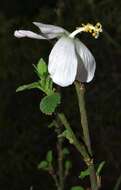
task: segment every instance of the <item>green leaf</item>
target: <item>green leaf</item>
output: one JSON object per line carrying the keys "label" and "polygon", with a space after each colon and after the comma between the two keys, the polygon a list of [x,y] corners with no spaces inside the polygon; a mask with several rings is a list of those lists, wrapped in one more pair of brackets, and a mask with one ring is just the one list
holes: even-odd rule
{"label": "green leaf", "polygon": [[69,148],[64,148],[63,151],[63,155],[69,155],[70,153],[68,149]]}
{"label": "green leaf", "polygon": [[70,144],[73,144],[74,142],[72,134],[67,128],[66,130],[65,130],[59,135],[57,136],[60,137],[64,137],[68,140]]}
{"label": "green leaf", "polygon": [[34,82],[26,85],[23,85],[17,88],[16,91],[16,92],[25,91],[23,90],[28,90],[36,88],[40,89],[40,84],[38,82]]}
{"label": "green leaf", "polygon": [[40,84],[42,89],[47,96],[52,95],[55,91],[55,89],[53,87],[53,82],[49,75],[45,76],[47,77],[41,77]]}
{"label": "green leaf", "polygon": [[121,186],[121,174],[118,178],[114,187],[113,190],[119,190],[119,189]]}
{"label": "green leaf", "polygon": [[46,156],[46,160],[49,161],[47,162],[51,164],[53,159],[53,155],[52,150],[49,150]]}
{"label": "green leaf", "polygon": [[90,172],[89,174],[89,168],[88,168],[85,170],[80,172],[79,178],[83,179],[88,176],[89,176]]}
{"label": "green leaf", "polygon": [[43,59],[41,58],[38,62],[37,66],[38,67],[34,66],[38,74],[39,78],[40,78],[47,75],[48,74],[48,70],[47,65]]}
{"label": "green leaf", "polygon": [[105,164],[105,161],[102,161],[99,165],[97,170],[96,173],[98,176],[99,176]]}
{"label": "green leaf", "polygon": [[37,168],[40,169],[47,169],[48,167],[48,162],[46,161],[42,161],[38,164]]}
{"label": "green leaf", "polygon": [[61,100],[60,95],[59,93],[54,93],[51,95],[46,96],[41,100],[40,105],[40,110],[45,114],[51,115],[55,110],[58,105],[59,103],[60,105],[60,98]]}
{"label": "green leaf", "polygon": [[84,190],[84,188],[80,186],[74,186],[70,189],[73,190]]}
{"label": "green leaf", "polygon": [[45,88],[47,95],[50,95],[51,92],[51,95],[54,89],[53,88],[53,82],[49,75],[48,75],[46,79]]}
{"label": "green leaf", "polygon": [[72,164],[70,160],[66,160],[65,163],[65,169],[68,170],[72,167]]}
{"label": "green leaf", "polygon": [[55,120],[53,120],[48,126],[48,128],[52,128],[55,127]]}

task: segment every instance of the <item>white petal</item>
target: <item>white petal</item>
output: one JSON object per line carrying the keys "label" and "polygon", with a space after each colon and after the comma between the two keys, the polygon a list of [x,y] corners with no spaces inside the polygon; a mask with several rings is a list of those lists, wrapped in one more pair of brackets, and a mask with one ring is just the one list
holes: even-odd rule
{"label": "white petal", "polygon": [[89,82],[93,79],[96,67],[96,64],[95,59],[90,51],[80,40],[76,38],[75,41],[76,49],[78,57],[78,70],[76,78],[78,80],[81,82]]}
{"label": "white petal", "polygon": [[65,33],[66,34],[68,34],[68,32],[64,29],[61,27],[48,24],[39,23],[37,22],[33,22],[33,24],[37,26],[37,28],[38,26],[40,30],[45,36],[46,37],[49,39],[51,39],[61,36]]}
{"label": "white petal", "polygon": [[35,33],[30,31],[23,30],[19,30],[14,32],[14,36],[18,38],[29,37],[27,38],[41,39],[47,39],[41,35]]}
{"label": "white petal", "polygon": [[68,37],[63,37],[59,39],[53,48],[49,56],[49,62],[48,69],[51,77],[53,81],[54,82],[59,85],[63,87],[71,85],[74,81],[76,76],[77,70],[77,58],[75,50],[75,45],[73,39],[72,39]]}

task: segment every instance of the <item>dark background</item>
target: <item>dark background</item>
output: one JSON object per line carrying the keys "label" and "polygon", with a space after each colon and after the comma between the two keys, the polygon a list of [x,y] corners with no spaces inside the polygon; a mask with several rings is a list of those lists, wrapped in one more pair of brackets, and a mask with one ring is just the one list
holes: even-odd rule
{"label": "dark background", "polygon": [[[46,61],[52,47],[49,42],[29,39],[16,39],[13,35],[14,30],[19,29],[26,29],[37,31],[39,30],[32,25],[32,21],[54,24],[65,27],[67,30],[72,31],[83,23],[91,22],[95,24],[98,20],[103,26],[103,31],[98,40],[92,38],[87,34],[83,34],[78,37],[90,48],[94,55],[97,63],[97,68],[94,80],[90,83],[86,85],[87,90],[86,99],[93,150],[97,163],[105,159],[106,164],[102,174],[102,190],[112,190],[118,178],[121,174],[121,97],[121,9],[121,1],[107,0],[62,0],[58,1],[50,0],[2,0],[0,3],[0,189],[5,190],[29,190],[32,185],[34,190],[43,189],[41,190],[56,189],[52,179],[44,172],[38,171],[37,166],[40,160],[44,159],[46,153],[49,148],[55,148],[56,135],[47,127],[52,118],[42,114],[39,109],[39,104],[42,94],[36,90],[28,91],[16,94],[15,90],[19,85],[29,83],[36,80],[32,65],[37,63],[38,59],[42,56]],[[67,116],[71,119],[71,125],[76,128],[79,133],[79,128],[78,107],[74,88],[69,87],[62,89],[62,106]],[[68,190],[71,186],[83,183],[77,178],[81,169],[79,156],[73,147],[70,147],[71,153],[71,158],[73,162],[73,168],[66,183],[66,189]]]}

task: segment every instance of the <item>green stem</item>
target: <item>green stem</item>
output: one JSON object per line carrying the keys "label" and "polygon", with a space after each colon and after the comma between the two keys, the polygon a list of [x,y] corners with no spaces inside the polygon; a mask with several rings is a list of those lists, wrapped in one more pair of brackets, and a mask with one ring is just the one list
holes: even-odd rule
{"label": "green stem", "polygon": [[[76,82],[75,81],[75,85],[78,99],[80,114],[81,120],[81,126],[83,130],[84,140],[85,143],[90,154],[92,155],[91,143],[90,138],[88,124],[87,115],[85,105],[85,100],[84,96],[85,94],[85,90],[84,85],[80,84],[82,83]],[[90,174],[91,190],[96,190],[100,189],[98,187],[96,174],[94,166],[93,160],[92,158],[92,162],[89,165]]]}
{"label": "green stem", "polygon": [[73,131],[70,126],[70,125],[65,116],[63,113],[58,113],[58,118],[59,118],[61,122],[64,126],[70,135],[72,140],[73,141],[69,143],[72,143],[81,154],[86,164],[89,165],[92,161],[90,155],[89,156],[88,152],[85,147],[83,143],[79,142]]}
{"label": "green stem", "polygon": [[77,93],[79,106],[81,121],[82,128],[83,130],[84,140],[90,154],[92,155],[91,145],[90,141],[90,137],[89,133],[88,124],[86,111],[85,104],[84,96],[85,94],[85,90],[84,86],[77,82],[75,82],[76,91]]}

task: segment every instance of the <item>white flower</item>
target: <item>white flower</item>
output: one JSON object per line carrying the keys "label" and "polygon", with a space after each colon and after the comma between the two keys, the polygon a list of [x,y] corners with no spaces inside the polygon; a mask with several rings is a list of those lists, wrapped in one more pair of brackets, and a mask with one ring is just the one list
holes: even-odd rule
{"label": "white flower", "polygon": [[95,71],[96,65],[95,59],[90,51],[79,39],[75,37],[76,34],[83,31],[92,33],[93,36],[97,37],[98,33],[101,32],[101,28],[99,32],[98,29],[97,24],[96,27],[95,27],[89,24],[85,25],[84,25],[76,30],[72,33],[70,34],[69,32],[62,28],[57,26],[44,24],[35,22],[32,24],[34,24],[38,27],[39,27],[41,33],[37,34],[33,32],[24,30],[19,30],[14,32],[14,35],[19,38],[25,37],[39,39],[48,39],[59,38],[59,39],[56,43],[52,49],[50,53],[49,58],[48,70],[51,78],[52,78],[53,82],[63,87],[71,85],[75,80],[77,80],[81,82],[89,82],[93,79]]}

